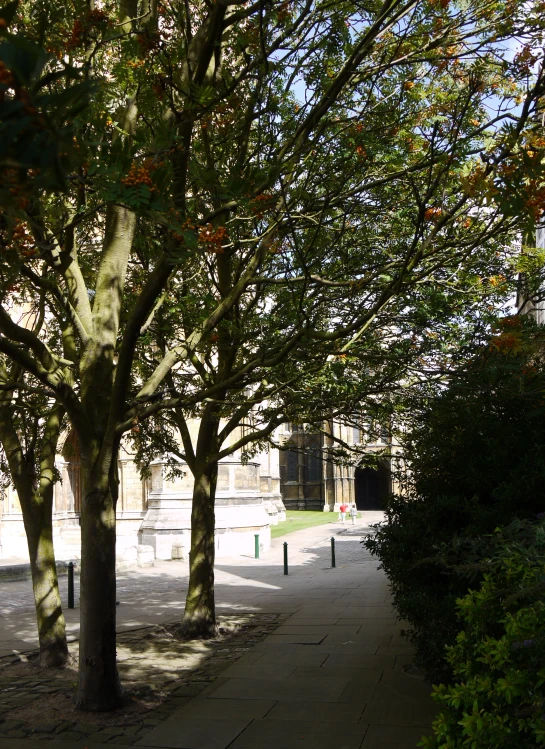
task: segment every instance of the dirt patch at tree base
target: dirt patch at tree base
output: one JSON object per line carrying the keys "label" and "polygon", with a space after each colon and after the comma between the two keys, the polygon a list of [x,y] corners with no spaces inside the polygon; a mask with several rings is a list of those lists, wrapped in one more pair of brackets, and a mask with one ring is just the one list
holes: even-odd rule
{"label": "dirt patch at tree base", "polygon": [[70,663],[65,669],[44,669],[39,666],[37,651],[0,658],[0,738],[71,739],[87,739],[104,743],[132,745],[182,705],[211,686],[221,672],[279,626],[285,617],[274,614],[241,614],[218,617],[218,634],[214,639],[192,640],[179,637],[180,630],[179,621],[119,633],[117,639],[118,667],[125,694],[124,703],[119,709],[105,713],[93,713],[76,710],[74,700],[77,677],[78,642],[69,643]]}

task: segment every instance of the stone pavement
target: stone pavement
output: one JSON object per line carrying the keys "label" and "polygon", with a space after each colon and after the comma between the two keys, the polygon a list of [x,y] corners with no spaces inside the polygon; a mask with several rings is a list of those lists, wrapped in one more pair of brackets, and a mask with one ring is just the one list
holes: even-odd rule
{"label": "stone pavement", "polygon": [[[219,560],[217,567],[217,610],[222,613],[248,611],[287,614],[281,626],[220,673],[219,677],[200,695],[184,704],[134,746],[161,749],[339,749],[413,749],[429,727],[436,710],[429,696],[431,686],[401,670],[411,661],[411,647],[398,635],[403,623],[396,622],[384,573],[377,569],[377,563],[359,543],[368,521],[378,519],[369,514],[354,528],[334,523],[283,536],[258,560],[242,557]],[[186,564],[164,562],[151,569],[125,572],[119,579],[119,616],[121,629],[169,620],[182,609],[187,579]],[[32,612],[24,582],[0,584],[1,610],[3,621],[1,645],[3,653],[34,646]],[[48,749],[101,749],[112,745],[59,739],[47,742]],[[0,749],[36,749],[35,739],[2,739]],[[282,575],[282,542],[289,542],[289,576]],[[331,569],[330,535],[335,535],[337,568]],[[77,636],[76,611],[67,613],[72,636]]]}

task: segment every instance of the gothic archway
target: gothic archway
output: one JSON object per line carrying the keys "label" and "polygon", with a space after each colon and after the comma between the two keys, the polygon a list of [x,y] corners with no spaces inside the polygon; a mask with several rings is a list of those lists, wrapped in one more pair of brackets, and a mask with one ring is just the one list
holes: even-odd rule
{"label": "gothic archway", "polygon": [[355,471],[355,497],[357,509],[361,511],[379,510],[383,510],[385,501],[390,492],[390,472],[387,466],[381,463],[378,468],[364,467],[358,467]]}

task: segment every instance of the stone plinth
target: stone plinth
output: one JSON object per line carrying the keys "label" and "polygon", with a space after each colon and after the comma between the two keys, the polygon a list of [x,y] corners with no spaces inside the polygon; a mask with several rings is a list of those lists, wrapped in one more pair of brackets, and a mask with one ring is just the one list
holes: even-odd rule
{"label": "stone plinth", "polygon": [[[255,547],[254,535],[259,534],[260,549],[267,550],[270,545],[270,520],[262,494],[259,488],[259,463],[250,461],[245,465],[231,457],[221,461],[219,466],[215,508],[216,525],[215,530],[215,548],[217,557],[247,554],[253,556]],[[191,548],[191,517],[193,478],[185,463],[172,455],[153,462],[151,468],[151,486],[148,498],[148,508],[140,528],[138,543],[154,547],[156,559],[172,559],[173,546],[176,554],[186,558]],[[168,477],[169,471],[168,465],[175,462],[184,475],[173,479]]]}

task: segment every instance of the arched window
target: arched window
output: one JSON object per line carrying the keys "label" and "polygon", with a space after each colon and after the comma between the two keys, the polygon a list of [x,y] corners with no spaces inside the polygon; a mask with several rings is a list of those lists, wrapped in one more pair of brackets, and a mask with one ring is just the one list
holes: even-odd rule
{"label": "arched window", "polygon": [[317,482],[321,481],[321,470],[322,464],[319,445],[316,441],[311,441],[308,446],[309,451],[307,459],[307,482]]}
{"label": "arched window", "polygon": [[298,481],[298,453],[292,450],[288,450],[286,456],[286,480],[289,482],[294,482]]}

